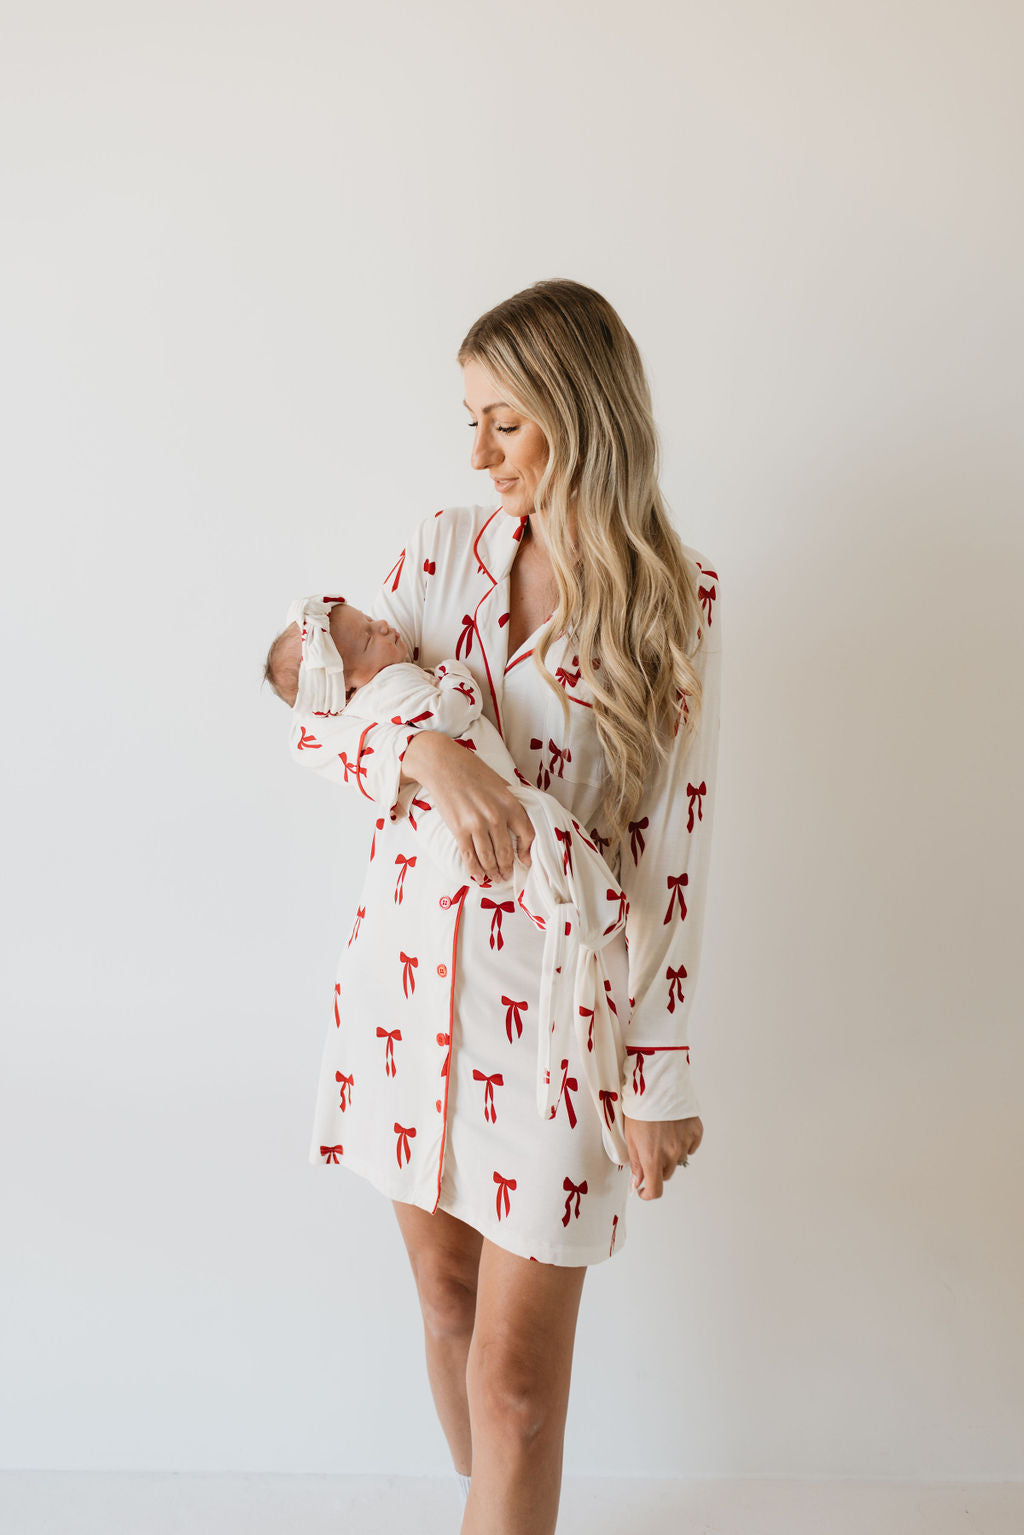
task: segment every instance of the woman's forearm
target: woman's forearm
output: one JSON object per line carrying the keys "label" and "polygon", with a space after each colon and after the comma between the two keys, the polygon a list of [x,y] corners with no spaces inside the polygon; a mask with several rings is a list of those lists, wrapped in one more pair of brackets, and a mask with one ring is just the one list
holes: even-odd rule
{"label": "woman's forearm", "polygon": [[479,881],[511,878],[513,864],[513,837],[519,859],[528,867],[535,830],[526,812],[506,781],[474,753],[441,732],[422,730],[410,741],[402,760],[402,782],[421,783],[452,835],[472,877]]}
{"label": "woman's forearm", "polygon": [[420,730],[408,745],[402,761],[401,784],[416,783],[429,790],[433,787],[434,776],[447,748],[457,745],[451,738],[437,731]]}

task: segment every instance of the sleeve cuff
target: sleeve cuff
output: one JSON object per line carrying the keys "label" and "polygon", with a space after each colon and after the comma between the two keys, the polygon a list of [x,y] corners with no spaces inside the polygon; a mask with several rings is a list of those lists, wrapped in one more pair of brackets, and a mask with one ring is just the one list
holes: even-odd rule
{"label": "sleeve cuff", "polygon": [[627,1046],[621,1091],[622,1112],[627,1116],[638,1121],[667,1121],[697,1116],[701,1113],[692,1078],[687,1049],[683,1047],[650,1047]]}

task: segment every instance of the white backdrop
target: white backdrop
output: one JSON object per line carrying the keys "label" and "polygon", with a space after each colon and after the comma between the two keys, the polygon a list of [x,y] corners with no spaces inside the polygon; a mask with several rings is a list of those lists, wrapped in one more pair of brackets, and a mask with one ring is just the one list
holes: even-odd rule
{"label": "white backdrop", "polygon": [[1013,0],[557,3],[211,0],[157,3],[4,4],[0,67],[4,640],[8,669],[2,1075],[4,1465],[42,1467],[429,1472],[449,1464],[428,1394],[412,1280],[389,1203],[355,1177],[305,1162],[336,953],[349,929],[372,821],[366,806],[295,771],[285,755],[286,711],[259,686],[262,657],[291,595],[323,587],[370,595],[417,520],[444,504],[487,499],[488,480],[470,471],[455,347],[480,311],[540,277],[573,276],[608,295],[648,360],[664,447],[664,486],[680,531],[719,568],[727,649],[715,859],[693,1041],[706,1142],[657,1204],[632,1204],[627,1248],[586,1280],[565,1467],[669,1475],[1012,1478],[1024,1475],[1019,954],[1022,235],[1019,72],[1024,16]]}

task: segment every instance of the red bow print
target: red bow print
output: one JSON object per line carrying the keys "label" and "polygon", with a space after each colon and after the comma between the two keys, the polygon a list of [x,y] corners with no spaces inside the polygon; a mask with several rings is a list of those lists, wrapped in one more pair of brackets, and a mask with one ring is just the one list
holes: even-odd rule
{"label": "red bow print", "polygon": [[340,1029],[341,1023],[339,1008],[340,991],[341,991],[340,983],[336,983],[334,990],[334,1014],[336,1025]]}
{"label": "red bow print", "polygon": [[562,1220],[564,1226],[569,1225],[571,1207],[575,1197],[575,1208],[571,1213],[578,1219],[580,1215],[580,1197],[588,1192],[588,1184],[585,1179],[577,1186],[567,1175],[563,1182],[563,1190],[567,1192],[567,1196],[565,1204],[565,1210]]}
{"label": "red bow print", "polygon": [[636,1057],[633,1068],[633,1077],[632,1082],[633,1090],[641,1097],[646,1089],[643,1065],[643,1059],[645,1055],[652,1055],[655,1050],[638,1047],[627,1047],[626,1054],[632,1054]]}
{"label": "red bow print", "polygon": [[465,654],[467,658],[472,649],[474,628],[474,620],[471,615],[465,614],[462,620],[463,628],[456,645],[456,659],[462,659],[463,652],[462,648],[465,644]]}
{"label": "red bow print", "polygon": [[340,1086],[340,1098],[339,1107],[341,1111],[345,1111],[349,1105],[351,1091],[354,1085],[354,1078],[353,1074],[345,1075],[338,1070],[336,1074],[336,1081]]}
{"label": "red bow print", "polygon": [[614,1125],[615,1113],[613,1105],[618,1099],[618,1093],[611,1090],[599,1089],[599,1096],[601,1100],[606,1122],[610,1126]]}
{"label": "red bow print", "polygon": [[300,726],[300,738],[297,744],[297,750],[309,748],[312,749],[321,749],[321,745],[314,736],[306,731],[305,727]]}
{"label": "red bow print", "polygon": [[370,861],[373,861],[375,854],[376,833],[383,829],[385,822],[383,816],[375,820],[375,830],[372,837],[370,855]]}
{"label": "red bow print", "polygon": [[385,578],[386,581],[394,577],[393,583],[391,588],[392,592],[397,591],[403,570],[407,550],[403,549],[398,560],[395,565]]}
{"label": "red bow print", "polygon": [[428,575],[432,575],[436,573],[436,562],[431,560],[426,560],[424,563],[424,573]]}
{"label": "red bow print", "polygon": [[634,859],[634,865],[638,865],[639,857],[645,850],[645,841],[643,833],[649,826],[649,817],[645,817],[641,820],[630,822],[628,826],[631,842],[631,853]]}
{"label": "red bow print", "polygon": [[344,769],[344,783],[348,783],[350,773],[354,774],[358,785],[361,779],[366,776],[366,769],[359,765],[358,759],[354,762],[350,762],[345,751],[338,754]]}
{"label": "red bow print", "polygon": [[613,1255],[617,1231],[617,1226],[619,1217],[616,1213],[612,1219],[611,1241],[609,1249],[609,1256]]}
{"label": "red bow print", "polygon": [[340,1143],[334,1146],[320,1146],[320,1153],[327,1163],[337,1164],[340,1156],[343,1154],[343,1147]]}
{"label": "red bow print", "polygon": [[402,1040],[401,1030],[386,1031],[382,1026],[378,1026],[376,1032],[377,1038],[383,1038],[387,1039],[385,1070],[387,1075],[392,1077],[396,1076],[396,1066],[394,1056],[394,1042]]}
{"label": "red bow print", "polygon": [[415,992],[415,978],[414,971],[418,964],[418,957],[407,956],[404,952],[400,951],[400,959],[403,965],[403,974],[402,979],[404,995],[408,998]]}
{"label": "red bow print", "polygon": [[624,921],[629,909],[625,892],[608,889],[606,893],[606,898],[617,903],[618,909],[611,923],[604,931],[605,935],[612,932],[617,925]]}
{"label": "red bow print", "polygon": [[[717,591],[714,585],[708,586],[698,585],[698,595],[700,603],[705,606],[707,622],[710,628],[712,622],[712,606],[717,596]],[[717,572],[709,568],[705,569],[697,563],[704,576],[714,581],[718,579]]]}
{"label": "red bow print", "polygon": [[349,947],[358,936],[361,923],[366,914],[366,907],[358,907],[354,925],[348,941]]}
{"label": "red bow print", "polygon": [[706,781],[702,780],[698,787],[688,783],[687,790],[689,798],[689,813],[687,830],[692,831],[694,827],[694,808],[696,807],[697,819],[702,821],[703,817],[702,813],[703,801],[706,791]]}
{"label": "red bow print", "polygon": [[[551,774],[544,764],[542,755],[538,766],[537,787],[546,791],[550,784]],[[543,741],[539,738],[532,738],[530,744],[532,750],[543,752]]]}
{"label": "red bow print", "polygon": [[408,857],[400,854],[396,858],[395,862],[399,869],[394,898],[395,904],[401,904],[404,896],[404,881],[409,868],[416,867],[416,856]]}
{"label": "red bow print", "polygon": [[555,827],[555,833],[556,839],[563,844],[563,867],[565,872],[571,875],[573,874],[572,845],[572,835],[570,831]]}
{"label": "red bow print", "polygon": [[410,1162],[410,1137],[415,1137],[418,1131],[413,1127],[405,1128],[395,1121],[394,1130],[398,1137],[396,1148],[397,1163],[401,1169],[403,1162],[403,1151],[406,1164]]}
{"label": "red bow print", "polygon": [[412,812],[413,806],[425,814],[433,808],[429,802],[418,797],[412,800],[410,808],[408,812],[408,819],[414,831],[418,830],[417,822]]}
{"label": "red bow print", "polygon": [[506,1029],[509,1042],[513,1043],[512,1034],[513,1022],[515,1025],[517,1038],[521,1038],[523,1026],[522,1012],[528,1010],[528,1004],[527,1000],[515,1001],[502,994],[501,1001],[506,1008]]}
{"label": "red bow print", "polygon": [[593,844],[602,855],[604,850],[610,846],[610,839],[606,839],[601,836],[596,827],[591,829],[590,834]]}
{"label": "red bow print", "polygon": [[[572,673],[562,667],[556,669],[555,676],[564,689],[573,688],[578,685],[581,674],[579,669]],[[579,667],[579,655],[573,655],[571,663],[573,667]]]}
{"label": "red bow print", "polygon": [[571,1091],[578,1091],[578,1079],[568,1077],[568,1059],[562,1059],[561,1066],[563,1075],[560,1090],[560,1098],[564,1097],[570,1128],[576,1128],[577,1118],[570,1094]]}
{"label": "red bow print", "polygon": [[580,1006],[579,1011],[580,1016],[589,1019],[587,1046],[589,1052],[593,1050],[593,1032],[594,1010]]}
{"label": "red bow print", "polygon": [[556,774],[561,779],[564,775],[564,766],[572,761],[571,751],[567,748],[559,748],[553,741],[549,739],[548,745],[551,756],[549,767],[552,775]]}
{"label": "red bow print", "polygon": [[668,909],[663,920],[663,925],[670,921],[677,896],[678,896],[680,921],[686,918],[686,907],[682,887],[688,885],[688,873],[684,872],[676,876],[667,876],[667,886],[671,893]]}
{"label": "red bow print", "polygon": [[669,981],[669,989],[667,1005],[667,1011],[674,1012],[677,999],[681,1006],[684,1000],[681,981],[688,975],[684,965],[680,965],[677,969],[667,968],[666,977]]}
{"label": "red bow print", "polygon": [[504,1206],[504,1214],[508,1216],[510,1209],[509,1190],[515,1190],[517,1186],[517,1180],[513,1178],[506,1178],[494,1171],[493,1178],[498,1187],[496,1195],[496,1211],[499,1222],[502,1217],[503,1211],[502,1206]]}
{"label": "red bow print", "polygon": [[612,993],[611,982],[608,978],[604,980],[604,989],[606,993],[608,1006],[611,1012],[617,1017],[617,1008],[613,999]]}
{"label": "red bow print", "polygon": [[471,705],[475,705],[475,691],[463,681],[460,681],[454,690],[464,696]]}
{"label": "red bow print", "polygon": [[492,1123],[496,1122],[496,1112],[494,1102],[494,1085],[503,1085],[503,1076],[500,1072],[488,1075],[475,1068],[473,1074],[473,1080],[485,1082],[484,1107],[484,1118]]}
{"label": "red bow print", "polygon": [[484,897],[481,902],[481,908],[492,911],[490,935],[490,947],[501,949],[504,945],[502,933],[502,915],[514,912],[514,902],[510,900],[502,902],[496,902]]}

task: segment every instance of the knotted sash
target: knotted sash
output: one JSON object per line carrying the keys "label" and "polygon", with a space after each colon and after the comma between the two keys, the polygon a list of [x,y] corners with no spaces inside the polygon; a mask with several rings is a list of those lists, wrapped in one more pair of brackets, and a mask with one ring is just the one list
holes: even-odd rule
{"label": "knotted sash", "polygon": [[[619,1113],[610,1120],[602,1093],[619,1090],[624,1049],[621,1025],[613,1005],[602,951],[624,930],[626,904],[604,859],[572,825],[570,815],[548,796],[517,787],[516,793],[526,808],[536,832],[528,871],[515,859],[512,883],[519,906],[545,933],[541,970],[538,1023],[537,1108],[542,1117],[550,1117],[560,1098],[560,1066],[573,1042],[584,1081],[601,1126],[605,1151],[616,1164],[630,1162]],[[572,832],[572,857],[565,856],[565,832]]]}

